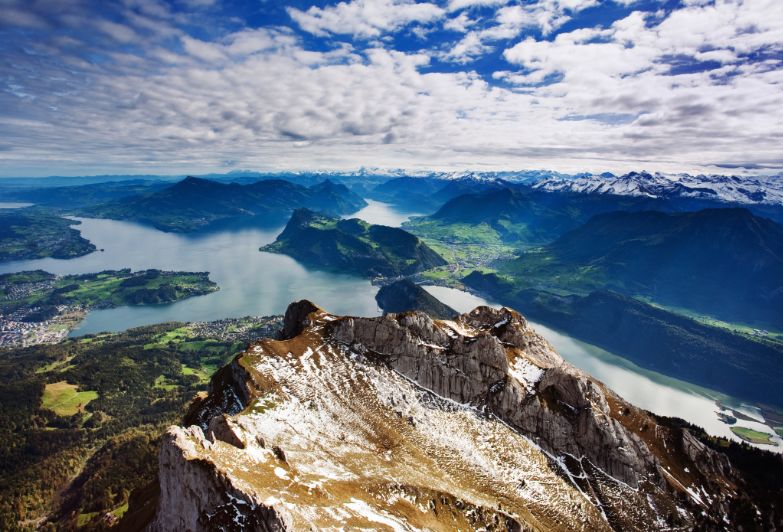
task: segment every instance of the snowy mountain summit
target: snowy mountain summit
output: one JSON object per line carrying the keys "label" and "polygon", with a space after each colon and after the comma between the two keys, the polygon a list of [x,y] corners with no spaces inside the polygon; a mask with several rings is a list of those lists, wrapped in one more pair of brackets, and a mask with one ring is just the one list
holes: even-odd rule
{"label": "snowy mountain summit", "polygon": [[625,402],[602,384],[564,361],[514,310],[481,307],[450,320],[434,320],[417,311],[370,318],[333,316],[305,300],[289,305],[280,339],[262,339],[213,376],[209,394],[196,400],[183,426],[169,429],[161,445],[157,512],[147,530],[567,530],[571,531],[765,528],[762,519],[776,520],[777,511],[740,467],[681,422],[654,416]]}
{"label": "snowy mountain summit", "polygon": [[595,194],[607,194],[641,196],[656,198],[689,198],[745,204],[760,204],[783,205],[783,178],[779,176],[745,176],[703,175],[650,173],[643,171],[616,176],[610,173],[596,174],[581,174],[573,177],[555,176],[542,179],[536,182],[533,187],[541,190]]}

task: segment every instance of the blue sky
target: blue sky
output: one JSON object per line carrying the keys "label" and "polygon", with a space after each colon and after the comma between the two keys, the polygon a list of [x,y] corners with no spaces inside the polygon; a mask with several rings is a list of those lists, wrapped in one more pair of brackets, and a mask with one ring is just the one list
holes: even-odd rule
{"label": "blue sky", "polygon": [[566,171],[622,171],[642,168],[665,171],[781,172],[783,160],[783,3],[778,0],[533,0],[433,0],[426,2],[399,0],[294,1],[250,0],[0,0],[0,176],[108,173],[195,173],[236,169],[283,170],[385,168],[486,170],[544,168]]}

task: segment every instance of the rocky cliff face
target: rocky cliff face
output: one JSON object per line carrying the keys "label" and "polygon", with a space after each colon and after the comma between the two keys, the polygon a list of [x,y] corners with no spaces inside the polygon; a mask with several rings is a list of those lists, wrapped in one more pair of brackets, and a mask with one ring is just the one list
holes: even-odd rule
{"label": "rocky cliff face", "polygon": [[464,530],[579,530],[722,529],[753,521],[760,528],[774,528],[779,518],[770,508],[755,508],[744,492],[745,480],[724,455],[709,448],[691,433],[630,406],[600,383],[566,363],[515,311],[480,307],[451,321],[435,321],[422,313],[391,314],[380,318],[334,317],[306,301],[289,307],[282,339],[258,341],[214,377],[209,396],[198,398],[187,418],[190,427],[172,427],[165,436],[160,457],[160,502],[150,530],[286,530],[341,528]]}

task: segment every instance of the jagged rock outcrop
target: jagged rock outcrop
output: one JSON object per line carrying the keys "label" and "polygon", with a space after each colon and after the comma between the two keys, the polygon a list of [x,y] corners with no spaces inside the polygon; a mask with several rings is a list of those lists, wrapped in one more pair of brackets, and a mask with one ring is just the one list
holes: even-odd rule
{"label": "jagged rock outcrop", "polygon": [[290,520],[282,510],[246,501],[246,495],[233,486],[230,476],[218,470],[208,461],[200,458],[201,453],[210,449],[214,442],[207,439],[198,425],[185,428],[172,428],[164,435],[160,458],[160,475],[161,498],[167,505],[159,509],[156,519],[148,529],[152,531],[166,532],[178,530],[248,530],[281,531],[289,528]]}
{"label": "jagged rock outcrop", "polygon": [[[289,306],[282,338],[258,341],[214,377],[209,396],[198,399],[188,417],[191,428],[173,427],[165,436],[160,457],[161,499],[152,530],[184,529],[263,530],[341,528],[536,530],[581,530],[720,529],[762,518],[747,515],[754,504],[740,487],[747,485],[725,455],[710,448],[687,429],[666,422],[628,404],[600,383],[567,363],[514,310],[480,307],[451,321],[437,321],[418,311],[375,318],[335,317],[304,300]],[[778,510],[754,508],[770,523],[779,522]]]}

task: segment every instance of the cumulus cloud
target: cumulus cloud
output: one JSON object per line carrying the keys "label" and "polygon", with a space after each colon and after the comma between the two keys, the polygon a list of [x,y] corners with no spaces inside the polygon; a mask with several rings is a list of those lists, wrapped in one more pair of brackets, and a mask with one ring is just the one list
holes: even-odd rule
{"label": "cumulus cloud", "polygon": [[294,8],[288,8],[289,16],[304,30],[315,35],[340,34],[349,34],[361,37],[376,37],[385,32],[392,31],[413,23],[428,23],[442,17],[445,11],[434,3],[420,3],[409,0],[351,0],[323,8],[313,6],[305,11]]}
{"label": "cumulus cloud", "polygon": [[570,20],[572,15],[597,4],[597,0],[539,0],[523,4],[504,5],[508,2],[489,2],[466,0],[456,5],[464,8],[468,5],[502,5],[494,14],[492,22],[479,29],[475,29],[467,33],[462,39],[441,55],[442,59],[463,63],[467,63],[493,49],[496,42],[517,38],[524,30],[535,29],[546,36]]}

